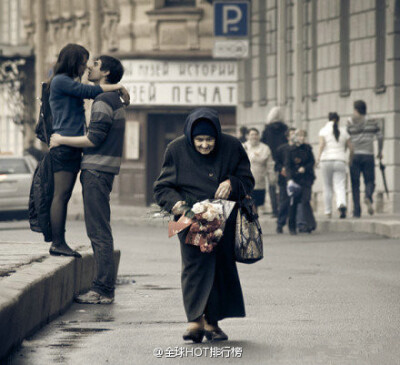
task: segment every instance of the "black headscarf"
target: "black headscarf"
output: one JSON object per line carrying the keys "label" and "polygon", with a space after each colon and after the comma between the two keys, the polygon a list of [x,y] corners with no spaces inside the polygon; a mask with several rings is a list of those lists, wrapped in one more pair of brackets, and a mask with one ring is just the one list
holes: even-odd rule
{"label": "black headscarf", "polygon": [[219,142],[221,139],[221,127],[218,114],[216,110],[209,108],[202,107],[194,110],[189,114],[186,120],[184,128],[184,134],[186,138],[187,143],[194,149],[195,149],[192,138],[192,131],[197,121],[202,120],[200,119],[205,119],[211,122],[215,129],[217,133],[216,140],[216,144],[214,150],[210,154],[216,152],[219,146]]}

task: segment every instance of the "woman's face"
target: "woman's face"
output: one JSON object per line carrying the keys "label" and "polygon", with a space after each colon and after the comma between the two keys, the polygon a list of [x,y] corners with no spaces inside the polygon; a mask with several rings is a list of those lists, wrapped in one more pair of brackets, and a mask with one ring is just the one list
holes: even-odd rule
{"label": "woman's face", "polygon": [[196,150],[197,151],[203,155],[207,155],[213,151],[215,147],[216,141],[214,137],[206,135],[199,135],[193,138],[194,146]]}
{"label": "woman's face", "polygon": [[88,58],[87,60],[86,56],[83,60],[82,64],[79,67],[78,71],[79,75],[77,76],[82,77],[87,67]]}
{"label": "woman's face", "polygon": [[248,133],[248,140],[252,146],[255,146],[259,144],[260,140],[260,135],[256,131],[252,130]]}

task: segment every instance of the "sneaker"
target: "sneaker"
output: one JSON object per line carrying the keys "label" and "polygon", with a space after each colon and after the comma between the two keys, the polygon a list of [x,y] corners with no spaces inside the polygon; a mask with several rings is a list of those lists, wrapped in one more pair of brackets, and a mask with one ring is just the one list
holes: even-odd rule
{"label": "sneaker", "polygon": [[340,219],[342,219],[346,218],[346,214],[347,210],[346,206],[342,205],[340,205],[339,209],[340,215]]}
{"label": "sneaker", "polygon": [[366,197],[364,200],[364,201],[367,206],[369,215],[373,215],[374,213],[374,211],[371,199]]}
{"label": "sneaker", "polygon": [[278,234],[282,234],[283,232],[283,227],[278,225],[276,229],[276,233]]}
{"label": "sneaker", "polygon": [[114,299],[113,297],[108,297],[100,294],[92,290],[90,290],[90,291],[75,298],[76,303],[87,304],[109,304],[113,303]]}

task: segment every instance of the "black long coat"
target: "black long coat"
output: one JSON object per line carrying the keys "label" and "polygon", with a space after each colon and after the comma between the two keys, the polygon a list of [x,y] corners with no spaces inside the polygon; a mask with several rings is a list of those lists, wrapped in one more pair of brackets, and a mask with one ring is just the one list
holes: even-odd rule
{"label": "black long coat", "polygon": [[31,186],[29,198],[29,221],[31,230],[37,232],[43,233],[45,242],[52,242],[52,233],[50,221],[50,209],[52,201],[54,189],[54,182],[51,157],[50,153],[46,153],[43,158],[38,164],[34,173]]}
{"label": "black long coat", "polygon": [[[251,193],[254,186],[254,180],[250,170],[250,163],[246,153],[238,139],[229,135],[221,133],[221,129],[218,115],[214,110],[206,108],[199,108],[189,114],[185,126],[184,135],[176,139],[169,144],[165,153],[165,157],[160,176],[154,185],[154,194],[158,204],[169,212],[178,200],[197,200],[212,199],[220,183],[229,178],[233,187],[229,200],[237,201],[244,192]],[[227,317],[245,317],[244,302],[233,251],[237,209],[235,209],[228,220],[225,229],[223,237],[212,253],[202,253],[198,247],[185,243],[187,229],[179,234],[182,260],[182,273],[181,277],[184,305],[188,321],[193,321],[205,314],[208,322],[213,323]],[[193,145],[191,134],[194,123],[201,118],[209,119],[217,129],[216,148],[208,155],[202,155],[196,151]]]}

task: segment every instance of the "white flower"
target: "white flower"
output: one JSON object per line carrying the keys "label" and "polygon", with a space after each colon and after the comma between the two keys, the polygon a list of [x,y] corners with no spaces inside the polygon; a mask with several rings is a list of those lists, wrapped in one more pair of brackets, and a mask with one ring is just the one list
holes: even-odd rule
{"label": "white flower", "polygon": [[213,204],[213,208],[216,212],[217,214],[222,215],[223,213],[223,208],[221,204]]}
{"label": "white flower", "polygon": [[218,214],[216,212],[212,210],[210,210],[206,211],[206,212],[202,214],[202,217],[208,221],[211,222],[215,219],[218,218]]}
{"label": "white flower", "polygon": [[203,204],[199,203],[195,203],[192,208],[193,213],[196,214],[200,214],[204,212],[205,210],[205,206]]}
{"label": "white flower", "polygon": [[224,232],[220,229],[218,229],[213,233],[215,237],[215,238],[219,238],[222,237],[223,233]]}

